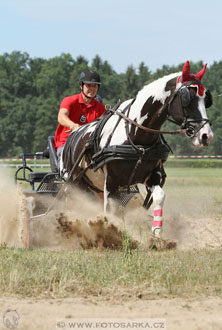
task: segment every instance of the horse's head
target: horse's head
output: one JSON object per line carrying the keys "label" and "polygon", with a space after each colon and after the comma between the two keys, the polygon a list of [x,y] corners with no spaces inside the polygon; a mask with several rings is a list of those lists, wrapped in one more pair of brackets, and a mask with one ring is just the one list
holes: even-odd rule
{"label": "horse's head", "polygon": [[210,127],[209,119],[207,118],[206,109],[212,105],[212,97],[209,90],[206,90],[203,86],[201,82],[205,72],[207,63],[200,72],[195,75],[190,73],[190,66],[188,60],[183,67],[182,75],[177,78],[176,84],[176,88],[169,102],[168,110],[169,114],[177,124],[179,124],[182,128],[186,129],[186,133],[192,140],[192,145],[202,147],[207,146],[213,138],[213,133]]}

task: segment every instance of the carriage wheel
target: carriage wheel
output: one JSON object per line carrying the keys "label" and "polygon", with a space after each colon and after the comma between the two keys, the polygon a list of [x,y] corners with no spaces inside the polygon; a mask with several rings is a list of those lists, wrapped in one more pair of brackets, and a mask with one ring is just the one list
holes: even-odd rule
{"label": "carriage wheel", "polygon": [[22,191],[20,187],[18,187],[17,192],[17,218],[16,216],[17,227],[18,243],[19,247],[28,248],[29,246],[29,226],[30,218],[32,211],[31,200],[28,198],[26,198]]}

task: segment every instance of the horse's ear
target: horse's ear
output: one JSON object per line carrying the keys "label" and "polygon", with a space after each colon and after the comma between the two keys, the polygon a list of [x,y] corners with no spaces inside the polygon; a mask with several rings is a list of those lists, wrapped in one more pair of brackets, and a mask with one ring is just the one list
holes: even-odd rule
{"label": "horse's ear", "polygon": [[189,81],[190,77],[190,65],[188,60],[184,65],[183,67],[182,74],[182,83],[186,81]]}
{"label": "horse's ear", "polygon": [[204,76],[207,64],[208,63],[206,63],[201,71],[195,75],[200,81],[203,77]]}

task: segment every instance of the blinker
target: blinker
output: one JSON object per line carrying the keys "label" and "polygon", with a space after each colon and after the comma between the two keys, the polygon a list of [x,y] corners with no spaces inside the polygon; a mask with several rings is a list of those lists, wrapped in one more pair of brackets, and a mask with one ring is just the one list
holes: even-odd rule
{"label": "blinker", "polygon": [[181,89],[180,96],[181,102],[183,107],[188,107],[190,103],[191,98],[189,89],[186,87],[185,87]]}
{"label": "blinker", "polygon": [[213,101],[212,96],[209,90],[206,90],[205,95],[205,107],[208,108],[213,104]]}

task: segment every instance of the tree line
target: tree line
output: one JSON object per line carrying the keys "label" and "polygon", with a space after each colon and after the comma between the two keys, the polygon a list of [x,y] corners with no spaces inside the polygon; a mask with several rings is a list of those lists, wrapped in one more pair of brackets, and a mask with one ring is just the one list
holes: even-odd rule
{"label": "tree line", "polygon": [[[79,74],[87,68],[91,68],[99,72],[102,82],[99,92],[104,104],[115,105],[119,99],[122,101],[134,97],[143,86],[162,76],[175,72],[181,71],[184,63],[177,66],[164,65],[153,73],[142,61],[137,68],[129,65],[124,73],[117,73],[108,62],[97,55],[89,62],[85,57],[81,56],[74,58],[69,54],[64,54],[50,59],[32,58],[26,53],[15,51],[9,54],[5,53],[0,56],[0,157],[18,157],[25,152],[32,152],[43,151],[47,145],[47,136],[54,135],[57,124],[57,114],[62,99],[66,96],[79,93]],[[222,96],[222,60],[207,68],[202,84],[211,91],[213,98],[213,106],[208,109],[208,117],[212,123],[212,129],[215,135],[213,142],[205,149],[193,149],[188,138],[181,136],[164,136],[175,154],[222,154]],[[204,63],[200,61],[196,63],[190,62],[191,72],[196,73],[202,69]],[[163,129],[178,129],[173,123],[166,123]]]}

